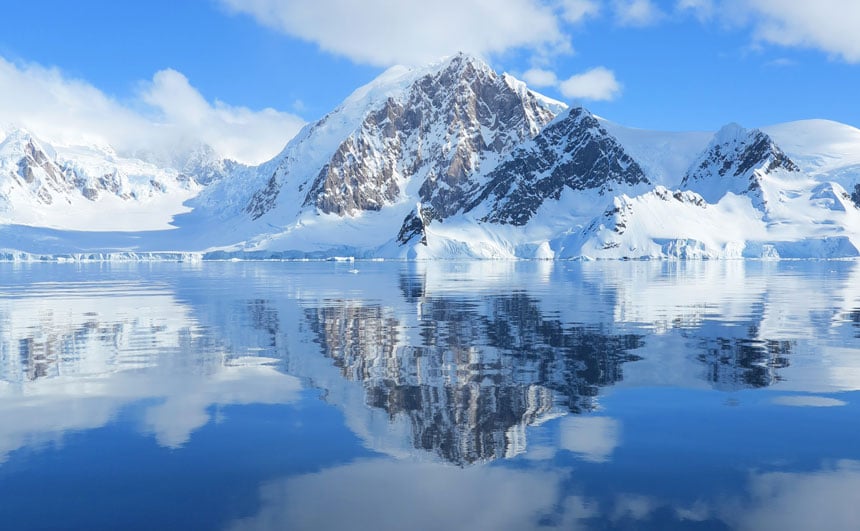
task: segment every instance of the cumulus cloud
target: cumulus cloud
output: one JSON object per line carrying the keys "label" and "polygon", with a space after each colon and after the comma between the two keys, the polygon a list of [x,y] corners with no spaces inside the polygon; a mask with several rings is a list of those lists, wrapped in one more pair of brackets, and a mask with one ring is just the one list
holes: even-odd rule
{"label": "cumulus cloud", "polygon": [[142,100],[156,110],[161,127],[172,129],[172,137],[183,139],[187,142],[201,141],[213,147],[217,153],[245,162],[262,162],[277,154],[289,139],[296,134],[304,123],[298,116],[268,108],[256,111],[243,107],[232,106],[220,101],[210,103],[192,86],[184,75],[174,70],[167,69],[157,72],[141,93]]}
{"label": "cumulus cloud", "polygon": [[66,145],[81,144],[109,145],[124,155],[145,153],[156,162],[169,162],[183,151],[208,143],[219,155],[248,163],[258,163],[274,156],[305,122],[297,116],[272,109],[255,110],[229,105],[220,101],[208,102],[183,74],[172,70],[163,70],[156,73],[151,81],[141,83],[140,91],[132,101],[124,103],[110,97],[85,81],[70,78],[58,69],[32,64],[15,64],[0,57],[0,125],[26,128],[48,142]]}
{"label": "cumulus cloud", "polygon": [[[250,15],[262,24],[317,45],[324,50],[363,63],[382,66],[398,63],[409,64],[422,64],[459,51],[482,55],[503,52],[517,47],[567,49],[570,45],[560,28],[558,7],[538,0],[509,0],[502,5],[486,0],[439,0],[435,2],[392,2],[388,0],[368,0],[361,2],[350,0],[221,0],[222,5],[232,12]],[[566,0],[561,6],[561,14],[568,20],[577,20],[595,11],[597,3],[581,0]]]}
{"label": "cumulus cloud", "polygon": [[546,88],[551,87],[557,89],[567,98],[582,100],[609,101],[618,97],[621,92],[621,85],[615,77],[615,73],[604,67],[597,67],[582,73],[574,75],[566,79],[559,79],[556,73],[550,70],[534,67],[521,74],[522,79],[530,86],[538,88]]}
{"label": "cumulus cloud", "polygon": [[531,86],[538,87],[555,87],[558,83],[558,79],[555,73],[549,70],[537,68],[532,68],[522,74],[522,77],[525,82]]}
{"label": "cumulus cloud", "polygon": [[[533,528],[536,516],[550,512],[558,497],[562,479],[559,474],[548,471],[524,471],[495,467],[458,468],[429,463],[416,463],[405,461],[369,460],[327,469],[315,473],[276,480],[263,485],[260,490],[260,508],[258,514],[231,523],[227,528],[233,530],[323,529],[380,530],[398,530],[406,528],[416,530],[459,529],[519,530]],[[571,509],[580,509],[591,504],[571,504]]]}
{"label": "cumulus cloud", "polygon": [[677,0],[677,10],[691,13],[703,22],[715,18],[730,27],[751,29],[754,40],[761,44],[808,48],[823,51],[850,63],[860,63],[860,34],[856,30],[860,22],[860,4],[854,0],[819,0],[815,2],[804,0]]}
{"label": "cumulus cloud", "polygon": [[614,72],[604,67],[596,67],[580,74],[576,74],[559,83],[559,88],[563,95],[568,98],[598,101],[610,101],[618,97],[621,92],[621,86],[615,76]]}
{"label": "cumulus cloud", "polygon": [[759,40],[777,45],[816,48],[840,57],[850,63],[860,63],[860,32],[856,31],[860,23],[860,3],[855,0],[819,0],[812,2],[805,0],[750,0],[749,7],[759,18],[756,23],[755,36]]}
{"label": "cumulus cloud", "polygon": [[860,511],[857,504],[857,493],[860,488],[860,462],[846,460],[838,462],[834,467],[807,473],[772,472],[753,475],[750,488],[752,497],[751,506],[729,512],[727,519],[734,528],[746,530],[776,529],[789,531],[811,529],[856,530]]}

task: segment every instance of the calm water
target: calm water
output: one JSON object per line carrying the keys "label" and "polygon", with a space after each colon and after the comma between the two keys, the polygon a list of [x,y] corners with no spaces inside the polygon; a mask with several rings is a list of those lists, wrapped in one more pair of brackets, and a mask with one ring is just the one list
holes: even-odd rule
{"label": "calm water", "polygon": [[0,265],[0,526],[4,529],[345,529],[354,530],[703,529],[860,530],[860,262],[556,263],[357,263],[243,263],[91,265]]}

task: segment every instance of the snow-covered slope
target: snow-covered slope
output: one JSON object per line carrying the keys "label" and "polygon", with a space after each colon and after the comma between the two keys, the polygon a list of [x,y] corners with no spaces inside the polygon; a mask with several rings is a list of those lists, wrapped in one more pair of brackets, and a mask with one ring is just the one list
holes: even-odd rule
{"label": "snow-covered slope", "polygon": [[775,140],[804,172],[820,181],[835,181],[852,194],[855,204],[860,205],[860,129],[828,120],[803,120],[766,127],[761,129]]}
{"label": "snow-covered slope", "polygon": [[151,257],[153,252],[195,252],[211,258],[319,258],[343,256],[419,259],[468,258],[837,258],[860,256],[860,129],[824,120],[808,120],[749,130],[733,123],[715,133],[649,131],[625,127],[539,95],[514,78],[496,72],[480,59],[460,54],[423,68],[394,67],[352,94],[337,109],[302,130],[275,159],[253,168],[221,160],[205,148],[184,157],[179,171],[120,157],[105,148],[50,147],[23,131],[7,133],[0,144],[0,250],[9,258],[48,255]]}
{"label": "snow-covered slope", "polygon": [[599,196],[650,184],[640,166],[588,111],[579,107],[571,109],[543,130],[536,138],[519,148],[494,170],[489,173],[487,185],[468,209],[483,210],[482,221],[524,226],[548,200],[558,201],[566,189],[576,192],[596,192]]}
{"label": "snow-covered slope", "polygon": [[482,184],[481,175],[498,162],[499,158],[535,135],[565,106],[529,91],[524,84],[507,75],[499,75],[480,59],[460,54],[423,69],[392,68],[376,80],[352,94],[343,104],[319,121],[306,127],[275,159],[240,179],[227,179],[203,193],[194,203],[199,210],[186,218],[191,225],[207,216],[232,228],[218,234],[221,245],[239,242],[244,250],[261,249],[315,251],[343,247],[371,247],[381,245],[409,227],[420,202],[422,215],[430,219],[441,219],[456,213]]}
{"label": "snow-covered slope", "polygon": [[622,145],[624,149],[641,167],[652,183],[672,188],[679,186],[681,180],[692,163],[706,148],[713,137],[713,132],[688,132],[654,131],[628,127],[597,117],[603,127]]}
{"label": "snow-covered slope", "polygon": [[173,215],[190,210],[181,203],[197,194],[200,186],[193,177],[138,160],[121,158],[109,148],[92,146],[76,147],[54,147],[38,139],[31,133],[18,129],[9,132],[0,144],[0,223],[83,231],[136,231],[169,228]]}
{"label": "snow-covered slope", "polygon": [[586,256],[608,258],[777,258],[781,257],[804,258],[852,257],[860,255],[860,211],[842,185],[807,174],[765,133],[731,124],[717,133],[708,147],[692,165],[682,181],[683,190],[671,191],[662,187],[635,197],[621,196],[583,231],[559,239],[556,246],[561,257]]}

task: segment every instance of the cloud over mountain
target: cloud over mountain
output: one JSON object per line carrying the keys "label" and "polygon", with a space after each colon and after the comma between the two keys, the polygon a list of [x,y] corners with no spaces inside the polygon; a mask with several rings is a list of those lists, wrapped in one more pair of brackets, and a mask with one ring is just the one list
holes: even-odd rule
{"label": "cloud over mountain", "polygon": [[305,122],[300,117],[270,108],[255,110],[218,101],[208,101],[180,72],[170,69],[158,71],[150,81],[141,82],[136,95],[129,101],[118,100],[85,81],[70,77],[60,70],[35,64],[17,64],[0,57],[0,125],[22,127],[36,131],[46,140],[61,145],[109,145],[124,154],[137,154],[161,163],[170,163],[177,153],[197,148],[202,143],[210,145],[219,155],[248,163],[259,163],[275,155]]}

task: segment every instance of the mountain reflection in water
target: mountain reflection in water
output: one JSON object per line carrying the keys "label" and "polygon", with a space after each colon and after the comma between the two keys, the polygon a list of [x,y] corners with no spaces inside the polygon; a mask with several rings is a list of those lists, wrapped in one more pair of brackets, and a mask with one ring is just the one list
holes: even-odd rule
{"label": "mountain reflection in water", "polygon": [[[856,487],[860,436],[854,428],[860,379],[857,316],[860,312],[860,272],[855,262],[567,263],[562,262],[356,263],[59,264],[0,265],[0,496],[29,508],[27,473],[48,478],[55,472],[80,487],[112,484],[118,492],[146,492],[156,507],[170,496],[179,500],[204,484],[218,510],[206,516],[165,511],[152,523],[170,527],[282,528],[337,528],[350,524],[349,506],[368,520],[352,521],[353,528],[389,529],[402,517],[445,526],[496,529],[572,526],[670,528],[702,523],[707,528],[787,528],[828,508],[834,529],[852,528],[860,519],[846,508],[851,495],[834,493],[811,504],[814,490]],[[136,476],[97,476],[82,448],[116,448],[99,452],[100,460],[120,459],[132,446],[152,443],[149,451],[133,453],[153,471],[179,456],[195,465],[163,492]],[[64,521],[46,512],[32,527],[91,526],[83,506],[99,512],[83,493],[69,499]],[[141,527],[122,498],[102,510],[110,526]],[[394,500],[405,509],[384,514],[385,499]],[[23,525],[9,506],[0,515]],[[314,495],[343,507],[331,512]],[[453,485],[443,497],[432,485]],[[220,479],[205,479],[214,465]],[[419,475],[426,489],[409,482]]]}

